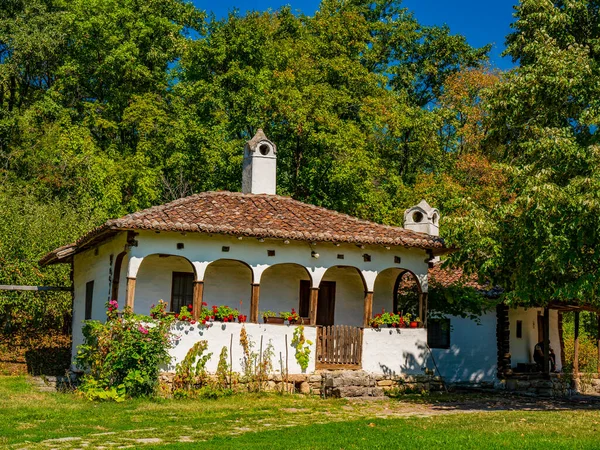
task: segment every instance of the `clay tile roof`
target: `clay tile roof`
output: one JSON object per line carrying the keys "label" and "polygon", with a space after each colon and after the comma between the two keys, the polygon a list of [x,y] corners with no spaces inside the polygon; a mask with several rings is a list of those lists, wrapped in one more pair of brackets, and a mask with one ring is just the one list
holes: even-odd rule
{"label": "clay tile roof", "polygon": [[498,287],[494,287],[489,283],[481,283],[477,274],[466,275],[462,268],[451,269],[449,268],[443,268],[441,263],[436,263],[428,272],[429,282],[430,286],[435,285],[446,288],[454,285],[458,285],[472,288],[489,297],[497,297],[504,291]]}
{"label": "clay tile roof", "polygon": [[[367,244],[377,244],[428,249],[436,253],[443,253],[447,250],[441,238],[396,227],[383,225],[294,200],[283,196],[220,191],[200,193],[111,220],[84,235],[74,244],[78,249],[82,249],[97,236],[111,230],[123,230],[192,231],[262,238],[273,238],[325,242]],[[55,262],[54,251],[47,255],[39,262],[43,265]]]}

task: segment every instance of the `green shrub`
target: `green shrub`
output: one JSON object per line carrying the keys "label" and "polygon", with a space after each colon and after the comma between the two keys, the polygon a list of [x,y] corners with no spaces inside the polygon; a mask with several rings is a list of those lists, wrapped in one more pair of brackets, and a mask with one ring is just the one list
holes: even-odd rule
{"label": "green shrub", "polygon": [[76,360],[78,366],[86,372],[79,390],[89,398],[96,399],[99,391],[114,392],[115,397],[132,397],[153,395],[157,389],[160,366],[171,361],[168,351],[173,345],[173,336],[170,329],[172,318],[167,315],[162,315],[157,319],[136,315],[126,311],[122,314],[117,314],[115,302],[111,300],[106,323],[95,321],[86,321],[83,329],[84,343],[79,346]]}

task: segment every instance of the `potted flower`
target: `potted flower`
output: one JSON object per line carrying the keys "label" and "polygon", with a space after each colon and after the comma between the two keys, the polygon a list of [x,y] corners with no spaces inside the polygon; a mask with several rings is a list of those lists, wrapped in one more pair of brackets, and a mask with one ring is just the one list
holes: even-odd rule
{"label": "potted flower", "polygon": [[277,317],[277,314],[272,311],[268,310],[262,312],[262,315],[264,323],[269,324],[283,324],[284,322],[284,318],[282,317]]}
{"label": "potted flower", "polygon": [[280,317],[289,322],[289,324],[294,324],[299,321],[300,317],[297,313],[293,307],[291,311],[292,312],[280,312]]}
{"label": "potted flower", "polygon": [[412,328],[416,328],[420,327],[420,322],[421,322],[420,318],[417,317],[416,319],[410,322],[410,327]]}
{"label": "potted flower", "polygon": [[370,326],[373,328],[379,328],[382,324],[383,326],[382,314],[377,314],[371,319],[370,324]]}

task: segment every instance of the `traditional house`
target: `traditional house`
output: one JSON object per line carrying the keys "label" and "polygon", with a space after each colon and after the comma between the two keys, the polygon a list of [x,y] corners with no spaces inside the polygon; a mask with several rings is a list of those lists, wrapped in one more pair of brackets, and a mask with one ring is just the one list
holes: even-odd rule
{"label": "traditional house", "polygon": [[[146,313],[160,298],[170,302],[172,311],[177,312],[182,305],[193,304],[196,312],[203,303],[236,307],[249,318],[248,334],[260,335],[273,344],[276,354],[285,351],[285,334],[290,340],[293,327],[260,324],[262,310],[284,311],[295,308],[305,320],[307,338],[314,343],[309,371],[332,364],[347,367],[357,366],[369,371],[422,371],[425,350],[428,265],[433,258],[448,251],[438,234],[439,212],[424,202],[406,211],[406,228],[381,225],[276,195],[276,146],[260,130],[244,149],[242,192],[204,192],[108,221],[80,238],[73,244],[56,249],[41,260],[40,264],[71,263],[73,268],[74,303],[73,308],[73,351],[82,342],[81,325],[84,319],[105,319],[105,302],[113,298],[132,308],[137,313]],[[398,278],[406,273],[415,278],[419,292],[415,310],[421,319],[420,327],[392,334],[367,328],[374,311],[393,309]],[[342,326],[358,330],[361,342],[338,359],[317,350],[317,326]],[[211,350],[218,352],[239,324],[206,327],[197,324],[187,326],[174,353],[176,363],[196,340],[208,339]],[[300,369],[293,364],[289,371]]]}
{"label": "traditional house", "polygon": [[[83,339],[81,323],[87,319],[105,320],[105,302],[114,299],[138,313],[148,314],[150,307],[163,298],[175,314],[184,305],[192,304],[196,315],[203,304],[233,306],[249,318],[248,323],[217,323],[210,325],[177,322],[179,340],[172,352],[174,365],[181,360],[196,341],[207,340],[210,352],[218,355],[223,345],[231,348],[233,369],[239,372],[242,350],[238,343],[242,325],[252,340],[271,344],[276,361],[286,361],[290,374],[303,371],[294,358],[287,357],[295,325],[263,324],[261,311],[297,311],[304,320],[306,338],[312,342],[308,372],[331,368],[352,368],[390,376],[422,373],[437,360],[437,370],[450,382],[497,382],[497,372],[506,368],[507,337],[513,361],[530,362],[540,323],[538,310],[509,311],[503,307],[481,317],[479,323],[453,316],[427,327],[428,272],[431,267],[438,281],[450,283],[457,274],[441,270],[435,263],[439,255],[450,252],[439,235],[439,212],[424,201],[406,211],[404,227],[386,226],[276,195],[276,146],[260,130],[244,148],[242,192],[204,192],[108,221],[80,238],[75,243],[57,249],[45,256],[40,264],[71,263],[73,274],[73,354]],[[399,288],[407,277],[412,280],[415,294],[413,304],[401,306],[421,318],[418,328],[369,328],[374,312],[399,310]],[[556,350],[560,348],[558,336],[550,336]],[[214,371],[218,362],[213,358],[206,368]],[[507,329],[508,323],[515,322],[515,337]],[[558,317],[552,317],[551,325],[558,325]]]}

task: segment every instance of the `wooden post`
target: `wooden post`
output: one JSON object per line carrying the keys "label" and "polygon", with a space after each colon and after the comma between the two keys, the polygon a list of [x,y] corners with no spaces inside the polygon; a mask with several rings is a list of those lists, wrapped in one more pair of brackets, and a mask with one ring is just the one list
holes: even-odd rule
{"label": "wooden post", "polygon": [[573,369],[574,378],[578,378],[579,374],[579,334],[580,312],[575,310],[574,325],[574,346]]}
{"label": "wooden post", "polygon": [[544,364],[543,373],[548,375],[550,370],[549,363],[549,350],[550,346],[549,337],[549,308],[545,306],[544,311],[544,315],[543,319],[544,327],[543,333],[544,353]]}
{"label": "wooden post", "polygon": [[197,321],[199,318],[202,307],[203,297],[203,289],[204,281],[194,281],[193,286],[193,319]]}
{"label": "wooden post", "polygon": [[367,291],[366,293],[365,291],[364,304],[364,308],[363,327],[365,328],[369,327],[372,317],[373,292],[371,291]]}
{"label": "wooden post", "polygon": [[418,316],[422,321],[423,315],[423,308],[424,294],[421,292],[420,291],[418,298]]}
{"label": "wooden post", "polygon": [[134,302],[136,282],[136,278],[128,277],[127,276],[126,297],[126,302],[125,306],[131,309],[131,312],[135,311],[134,310]]}
{"label": "wooden post", "polygon": [[422,294],[422,315],[421,317],[422,325],[425,329],[427,326],[428,306],[428,293],[426,292]]}
{"label": "wooden post", "polygon": [[259,295],[260,285],[257,283],[252,283],[251,288],[250,316],[250,323],[258,323],[259,315]]}
{"label": "wooden post", "polygon": [[310,292],[309,315],[310,325],[315,326],[317,318],[318,300],[319,288],[311,287]]}

